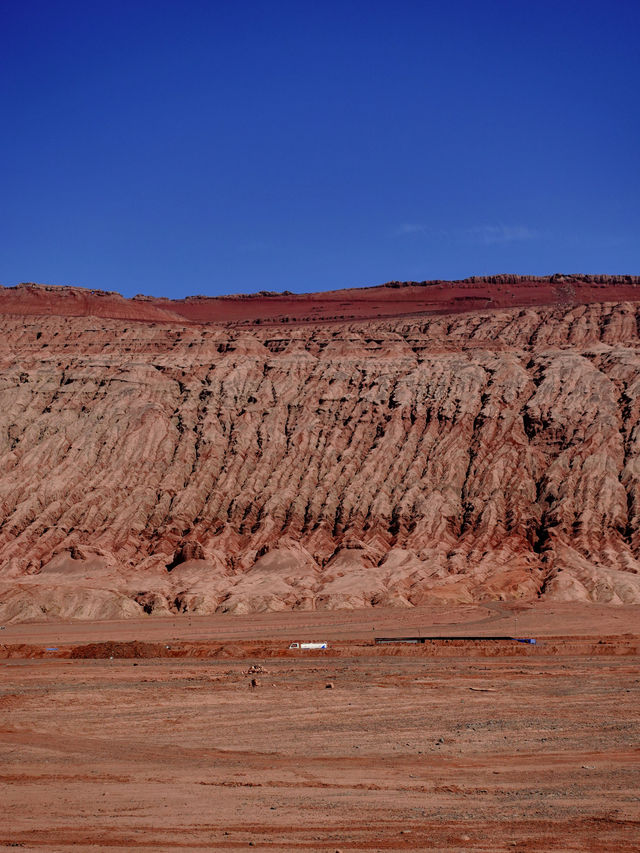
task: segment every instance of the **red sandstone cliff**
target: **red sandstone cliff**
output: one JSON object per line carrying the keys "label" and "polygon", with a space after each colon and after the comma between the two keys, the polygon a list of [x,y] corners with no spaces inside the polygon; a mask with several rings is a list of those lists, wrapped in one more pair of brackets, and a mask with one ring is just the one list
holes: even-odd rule
{"label": "red sandstone cliff", "polygon": [[[545,596],[596,601],[640,603],[640,302],[617,300],[582,305],[570,291],[546,306],[313,325],[294,323],[242,327],[179,322],[174,302],[167,325],[150,315],[123,319],[47,316],[15,305],[0,320],[0,620],[60,615],[92,618],[149,612],[351,607]],[[639,284],[625,279],[599,291],[603,298]],[[379,288],[362,313],[380,313],[377,293],[404,288]],[[156,302],[121,300],[157,310]],[[605,286],[582,277],[584,288]]]}

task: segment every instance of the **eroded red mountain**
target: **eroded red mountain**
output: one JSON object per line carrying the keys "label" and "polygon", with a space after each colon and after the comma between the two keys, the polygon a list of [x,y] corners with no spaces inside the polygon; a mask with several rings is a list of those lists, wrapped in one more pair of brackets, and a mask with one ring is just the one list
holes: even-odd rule
{"label": "eroded red mountain", "polygon": [[[175,302],[105,296],[80,298],[53,288],[45,304],[31,287],[23,305],[18,288],[0,290],[0,513],[0,618],[5,620],[53,615],[95,618],[150,613],[329,608],[536,597],[640,603],[640,305],[636,278],[535,281],[500,278],[469,282],[473,300],[480,290],[538,304],[451,312],[468,295],[467,284],[389,286],[309,298],[300,313],[254,315],[260,308],[304,299],[285,296]],[[250,312],[202,323],[221,302]],[[339,320],[341,299],[365,320]],[[429,307],[413,299],[447,293]],[[322,303],[315,323],[313,298]]]}

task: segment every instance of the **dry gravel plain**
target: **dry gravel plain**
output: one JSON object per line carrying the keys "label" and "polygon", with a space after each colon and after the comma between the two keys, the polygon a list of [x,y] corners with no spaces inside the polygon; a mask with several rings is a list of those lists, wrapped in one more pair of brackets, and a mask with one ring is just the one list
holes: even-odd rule
{"label": "dry gravel plain", "polygon": [[[123,850],[394,851],[615,851],[640,850],[640,673],[638,608],[540,604],[516,611],[503,605],[429,609],[223,616],[102,623],[11,624],[0,634],[0,847],[42,851]],[[505,641],[471,641],[383,647],[371,645],[373,633],[511,634],[517,617],[519,634],[538,638],[536,647]],[[329,639],[332,648],[318,652],[287,651],[290,640]]]}

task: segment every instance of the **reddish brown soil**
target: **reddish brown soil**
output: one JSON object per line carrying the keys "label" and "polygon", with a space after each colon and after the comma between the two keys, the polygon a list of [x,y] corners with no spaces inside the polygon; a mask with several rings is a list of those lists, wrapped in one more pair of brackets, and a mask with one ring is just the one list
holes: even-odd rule
{"label": "reddish brown soil", "polygon": [[607,300],[638,300],[640,296],[640,278],[629,276],[563,276],[541,278],[509,275],[453,281],[391,282],[381,286],[297,295],[253,295],[249,297],[226,297],[222,298],[192,297],[186,300],[154,300],[153,304],[174,311],[195,322],[232,322],[236,323],[275,322],[307,323],[314,322],[371,320],[417,314],[445,314],[538,305],[582,304]]}
{"label": "reddish brown soil", "polygon": [[[132,642],[143,658],[3,660],[0,666],[0,797],[6,817],[0,832],[0,847],[56,851],[127,849],[179,850],[348,851],[466,850],[471,851],[638,851],[640,816],[640,755],[637,741],[640,683],[638,609],[536,605],[518,613],[519,625],[542,640],[537,647],[502,645],[488,658],[471,642],[441,653],[429,647],[382,650],[363,644],[371,628],[371,612],[274,614],[255,616],[252,634],[247,619],[220,616],[84,624],[14,625],[2,632],[5,645],[51,646],[61,644],[96,655],[108,642],[113,652]],[[422,622],[431,633],[497,632],[516,612],[493,613],[476,608],[376,612],[383,630],[404,632]],[[226,653],[212,658],[145,658],[146,649],[181,646],[186,654],[216,642]],[[313,636],[331,642],[329,653],[284,652],[289,640]],[[609,634],[594,654],[598,627]],[[251,646],[266,653],[246,658]],[[344,654],[331,657],[336,642]]]}
{"label": "reddish brown soil", "polygon": [[189,321],[197,323],[303,323],[368,320],[417,314],[443,314],[536,305],[586,304],[590,302],[636,300],[640,299],[640,276],[557,275],[545,277],[506,275],[477,277],[456,281],[390,282],[383,285],[307,294],[260,292],[256,294],[218,297],[194,296],[179,300],[142,296],[126,299],[118,293],[74,287],[60,287],[29,283],[9,288],[0,287],[0,314],[22,314],[103,317],[146,322]]}

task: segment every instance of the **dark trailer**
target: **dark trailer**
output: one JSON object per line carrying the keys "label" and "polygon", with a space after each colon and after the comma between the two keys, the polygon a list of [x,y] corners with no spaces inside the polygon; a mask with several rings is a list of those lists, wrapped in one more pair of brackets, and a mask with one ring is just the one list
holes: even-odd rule
{"label": "dark trailer", "polygon": [[516,642],[531,644],[536,644],[536,639],[530,638],[517,638],[509,636],[470,636],[418,636],[396,637],[375,637],[375,644],[388,644],[397,643],[414,644],[430,642],[464,641],[485,642],[505,641]]}

